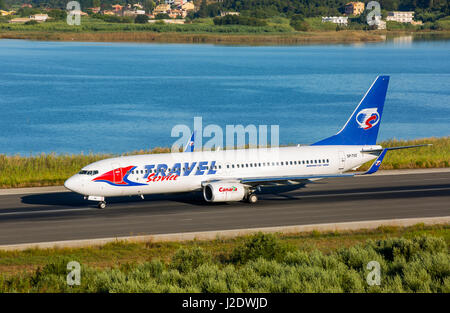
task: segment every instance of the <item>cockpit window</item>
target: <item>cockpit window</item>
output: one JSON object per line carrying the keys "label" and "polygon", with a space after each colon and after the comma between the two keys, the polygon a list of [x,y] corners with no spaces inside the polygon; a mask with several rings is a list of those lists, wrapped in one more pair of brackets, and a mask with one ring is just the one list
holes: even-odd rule
{"label": "cockpit window", "polygon": [[91,170],[89,171],[83,170],[81,171],[77,174],[84,175],[89,175],[91,176],[96,175],[100,172],[97,170]]}

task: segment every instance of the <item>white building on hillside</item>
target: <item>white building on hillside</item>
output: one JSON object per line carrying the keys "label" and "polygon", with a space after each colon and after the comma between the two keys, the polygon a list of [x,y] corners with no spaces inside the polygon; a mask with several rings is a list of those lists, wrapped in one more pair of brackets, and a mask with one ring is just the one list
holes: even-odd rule
{"label": "white building on hillside", "polygon": [[336,23],[334,24],[343,25],[347,25],[348,23],[348,17],[340,16],[332,16],[330,17],[322,17],[322,23],[327,22]]}
{"label": "white building on hillside", "polygon": [[389,21],[393,21],[403,23],[413,23],[414,11],[404,11],[406,12],[400,11],[389,11],[386,20]]}
{"label": "white building on hillside", "polygon": [[30,19],[40,22],[44,22],[50,17],[46,14],[36,14],[31,16],[30,15]]}

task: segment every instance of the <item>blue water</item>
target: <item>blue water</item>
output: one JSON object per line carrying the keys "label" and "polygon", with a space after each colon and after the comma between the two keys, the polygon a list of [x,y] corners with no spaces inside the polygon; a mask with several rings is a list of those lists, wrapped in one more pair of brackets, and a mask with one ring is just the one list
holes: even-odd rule
{"label": "blue water", "polygon": [[40,42],[16,40],[0,40],[0,153],[13,154],[101,152],[119,153],[161,146],[169,146],[176,140],[170,136],[172,127],[179,124],[193,125],[193,116],[203,116],[203,126],[214,124],[224,127],[228,124],[280,125],[280,144],[310,143],[335,133],[340,129],[378,73],[392,75],[380,130],[379,139],[397,138],[402,139],[450,135],[450,41],[426,41],[401,44],[392,42],[360,45],[332,45],[251,47],[179,44],[161,44],[50,42]]}

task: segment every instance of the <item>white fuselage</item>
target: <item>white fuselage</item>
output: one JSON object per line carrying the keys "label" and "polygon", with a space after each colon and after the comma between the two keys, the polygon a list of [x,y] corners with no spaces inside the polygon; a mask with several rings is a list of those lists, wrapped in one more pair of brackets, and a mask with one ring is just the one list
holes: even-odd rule
{"label": "white fuselage", "polygon": [[155,154],[128,156],[107,159],[93,163],[83,168],[81,172],[73,176],[66,181],[65,186],[71,190],[86,196],[96,196],[103,197],[183,192],[200,190],[204,182],[217,180],[224,181],[230,181],[248,178],[289,176],[296,175],[325,175],[338,174],[360,166],[364,163],[376,158],[377,156],[360,151],[380,148],[380,146],[340,146],[303,146],[274,148],[246,149],[200,152]]}

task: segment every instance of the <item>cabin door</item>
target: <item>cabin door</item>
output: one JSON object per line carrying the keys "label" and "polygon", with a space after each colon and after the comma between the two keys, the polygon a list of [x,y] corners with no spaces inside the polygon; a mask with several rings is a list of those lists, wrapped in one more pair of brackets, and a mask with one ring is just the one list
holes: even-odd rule
{"label": "cabin door", "polygon": [[112,164],[113,170],[113,182],[117,184],[118,183],[122,182],[123,176],[122,169],[119,164],[115,163]]}

